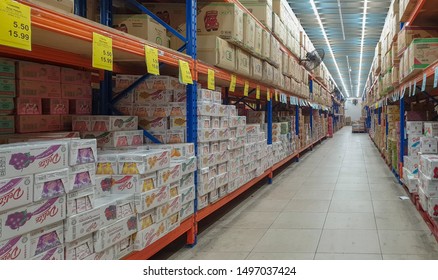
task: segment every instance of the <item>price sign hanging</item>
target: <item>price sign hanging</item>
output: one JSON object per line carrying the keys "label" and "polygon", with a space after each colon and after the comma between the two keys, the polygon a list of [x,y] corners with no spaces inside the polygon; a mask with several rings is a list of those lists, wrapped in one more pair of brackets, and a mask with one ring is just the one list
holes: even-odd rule
{"label": "price sign hanging", "polygon": [[32,42],[31,19],[31,8],[27,6],[14,1],[0,1],[0,45],[3,45],[15,48],[22,49],[30,51],[32,50]]}
{"label": "price sign hanging", "polygon": [[249,82],[247,81],[245,81],[244,86],[244,96],[248,96],[249,90]]}
{"label": "price sign hanging", "polygon": [[235,92],[236,82],[237,80],[236,75],[232,74],[231,77],[229,89],[229,92]]}
{"label": "price sign hanging", "polygon": [[147,70],[148,73],[154,75],[160,75],[159,67],[158,50],[156,48],[145,45],[145,55]]}
{"label": "price sign hanging", "polygon": [[113,71],[113,55],[112,42],[112,38],[107,37],[97,33],[93,33],[93,44],[92,55],[93,55],[92,62],[92,66],[95,68],[101,69],[109,71]]}
{"label": "price sign hanging", "polygon": [[261,86],[257,85],[256,90],[256,99],[259,100],[260,98],[260,87]]}
{"label": "price sign hanging", "polygon": [[193,84],[193,80],[191,74],[190,68],[188,62],[181,60],[179,60],[179,79],[180,83],[185,84]]}
{"label": "price sign hanging", "polygon": [[267,92],[267,101],[271,101],[271,97],[270,90],[268,87]]}
{"label": "price sign hanging", "polygon": [[215,90],[215,71],[211,69],[208,69],[208,89],[211,90]]}

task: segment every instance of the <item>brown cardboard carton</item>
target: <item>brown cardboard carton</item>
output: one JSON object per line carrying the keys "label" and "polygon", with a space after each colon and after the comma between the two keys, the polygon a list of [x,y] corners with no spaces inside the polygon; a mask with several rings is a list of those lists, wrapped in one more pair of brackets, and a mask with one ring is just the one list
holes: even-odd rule
{"label": "brown cardboard carton", "polygon": [[166,30],[163,26],[154,21],[152,18],[147,15],[143,14],[117,14],[113,16],[113,27],[117,29],[132,35],[152,42],[162,46],[169,47],[169,38],[167,37]]}
{"label": "brown cardboard carton", "polygon": [[262,34],[263,29],[257,23],[255,26],[255,42],[254,53],[259,56],[263,55],[262,54],[262,45],[263,41],[262,36],[263,32]]}
{"label": "brown cardboard carton", "polygon": [[245,51],[238,48],[236,48],[236,72],[243,75],[248,76],[250,75],[250,55]]}
{"label": "brown cardboard carton", "polygon": [[399,32],[398,37],[398,53],[400,54],[409,47],[411,43],[414,39],[421,38],[431,38],[438,37],[438,27],[426,27],[410,26],[406,26]]}
{"label": "brown cardboard carton", "polygon": [[270,58],[270,54],[271,38],[270,33],[265,30],[262,30],[262,55],[261,53],[262,58],[266,59]]}
{"label": "brown cardboard carton", "polygon": [[263,76],[263,65],[262,60],[259,59],[255,57],[251,57],[250,62],[250,68],[251,70],[250,75],[252,78],[253,79],[257,80],[261,80]]}
{"label": "brown cardboard carton", "polygon": [[269,6],[264,4],[256,3],[243,3],[246,8],[253,14],[255,18],[257,18],[264,26],[270,30],[272,30],[272,8]]}
{"label": "brown cardboard carton", "polygon": [[74,0],[55,0],[57,1],[51,0],[25,0],[28,2],[36,4],[51,9],[55,9],[64,11],[68,13],[73,13],[74,11]]}
{"label": "brown cardboard carton", "polygon": [[199,59],[211,64],[228,70],[235,71],[236,69],[236,52],[234,46],[228,42],[218,37],[214,36],[198,36],[197,40],[198,46],[197,52],[198,50],[197,56]]}
{"label": "brown cardboard carton", "polygon": [[414,39],[409,47],[408,52],[408,58],[407,75],[411,74],[412,72],[416,72],[416,70],[423,69],[427,68],[431,63],[435,62],[438,58],[438,38],[433,38],[429,39]]}
{"label": "brown cardboard carton", "polygon": [[243,17],[243,47],[248,50],[250,51],[254,51],[255,47],[255,25],[256,25],[255,21],[252,16],[244,12]]}

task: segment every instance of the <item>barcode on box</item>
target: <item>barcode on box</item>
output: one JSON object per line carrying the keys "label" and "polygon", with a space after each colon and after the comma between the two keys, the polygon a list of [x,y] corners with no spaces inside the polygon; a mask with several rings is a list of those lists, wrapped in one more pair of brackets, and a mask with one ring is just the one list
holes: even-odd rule
{"label": "barcode on box", "polygon": [[6,157],[0,157],[0,176],[5,176],[6,174]]}

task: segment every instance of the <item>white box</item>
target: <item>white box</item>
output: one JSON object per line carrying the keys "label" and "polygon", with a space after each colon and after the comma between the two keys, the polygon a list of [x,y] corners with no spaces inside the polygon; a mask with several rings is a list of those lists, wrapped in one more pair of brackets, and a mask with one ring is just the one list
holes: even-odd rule
{"label": "white box", "polygon": [[197,112],[198,116],[216,116],[217,114],[217,104],[205,102],[198,102],[197,107]]}
{"label": "white box", "polygon": [[228,182],[229,176],[228,178],[228,173],[226,172],[227,173],[223,173],[216,176],[216,188],[219,188],[227,184]]}
{"label": "white box", "polygon": [[419,178],[420,180],[420,187],[423,191],[428,197],[437,197],[438,195],[438,182],[437,180],[433,180],[428,176],[420,172]]}
{"label": "white box", "polygon": [[197,99],[198,101],[213,102],[213,95],[211,90],[206,89],[198,88],[197,93]]}
{"label": "white box", "polygon": [[197,167],[197,160],[196,156],[193,156],[184,160],[178,161],[181,163],[181,167],[182,175],[185,175],[196,171]]}
{"label": "white box", "polygon": [[168,232],[170,232],[174,230],[180,226],[181,219],[180,218],[180,211],[178,211],[178,212],[172,215],[168,218],[166,220],[166,225]]}
{"label": "white box", "polygon": [[0,179],[0,213],[7,210],[25,205],[32,203],[33,199],[33,190],[34,180],[33,175],[27,175],[25,176],[7,179]]}
{"label": "white box", "polygon": [[[134,130],[132,131],[124,131],[102,132],[82,132],[81,135],[82,138],[96,138],[97,143],[97,147],[102,148],[113,148],[133,146],[143,145],[143,130]],[[98,157],[98,163],[99,161],[99,154]]]}
{"label": "white box", "polygon": [[95,185],[95,163],[88,163],[90,164],[85,164],[74,166],[69,168],[69,178],[65,189],[66,193],[73,191],[90,187]]}
{"label": "white box", "polygon": [[82,189],[75,191],[71,192],[66,196],[67,198],[67,216],[70,216],[78,214],[93,209],[94,205],[94,189],[95,188],[91,187],[90,188]]}
{"label": "white box", "polygon": [[407,121],[406,124],[406,134],[411,135],[421,135],[423,132],[423,122],[421,121]]}
{"label": "white box", "polygon": [[420,152],[424,154],[437,154],[438,152],[438,139],[433,137],[421,137],[420,140]]}
{"label": "white box", "polygon": [[207,205],[208,207],[209,201],[209,195],[207,194],[199,196],[198,197],[198,210],[200,210],[206,207]]}
{"label": "white box", "polygon": [[409,156],[416,155],[420,152],[420,140],[421,136],[419,135],[408,135],[408,154]]}
{"label": "white box", "polygon": [[116,151],[99,151],[97,158],[96,170],[96,174],[101,175],[107,175],[118,174],[118,170],[117,157]]}
{"label": "white box", "polygon": [[101,252],[95,252],[87,257],[86,260],[114,260],[118,259],[115,255],[115,247],[117,246],[113,246]]}
{"label": "white box", "polygon": [[183,221],[187,218],[194,214],[194,202],[192,201],[188,203],[182,205],[182,208],[180,212],[180,217],[181,221]]}
{"label": "white box", "polygon": [[8,240],[2,241],[0,243],[0,260],[25,260],[29,259],[30,255],[30,243],[29,234],[25,234],[23,235],[19,235],[15,237]]}
{"label": "white box", "polygon": [[424,135],[427,136],[431,137],[438,136],[438,122],[424,122]]}
{"label": "white box", "polygon": [[169,186],[162,186],[160,187],[140,194],[136,194],[135,197],[135,205],[137,213],[142,213],[154,208],[167,202],[170,198],[170,191]]}
{"label": "white box", "polygon": [[191,186],[180,190],[181,198],[181,204],[183,205],[188,203],[189,202],[194,200],[195,198],[195,185],[193,185]]}
{"label": "white box", "polygon": [[209,116],[198,116],[198,129],[208,129],[213,128],[211,122],[211,117]]}
{"label": "white box", "polygon": [[215,189],[216,189],[216,182],[215,178],[211,178],[203,182],[198,182],[198,195],[200,195],[202,196],[207,194]]}
{"label": "white box", "polygon": [[69,171],[68,167],[63,169],[36,174],[35,174],[34,178],[34,182],[33,199],[35,202],[40,200],[47,199],[60,196],[64,194],[67,187],[69,183]]}
{"label": "white box", "polygon": [[160,186],[167,185],[180,180],[182,176],[182,173],[181,164],[176,162],[171,162],[170,166],[171,167],[160,170],[157,172],[158,184]]}
{"label": "white box", "polygon": [[121,259],[134,251],[134,243],[133,236],[129,236],[116,244],[114,247],[115,255],[115,259]]}
{"label": "white box", "polygon": [[158,207],[157,208],[157,221],[161,221],[180,211],[181,209],[181,195],[178,195],[178,196],[171,199],[166,203]]}
{"label": "white box", "polygon": [[85,259],[94,253],[94,248],[93,239],[91,234],[90,234],[71,242],[66,243],[65,246],[65,259],[68,260],[81,260]]}
{"label": "white box", "polygon": [[64,237],[63,224],[61,221],[50,226],[45,227],[34,231],[30,233],[30,259],[38,256],[49,250],[55,249],[60,246],[64,244]]}
{"label": "white box", "polygon": [[148,151],[142,151],[130,153],[122,154],[118,155],[119,169],[120,174],[130,175],[131,174],[145,174],[169,167],[170,165],[170,150],[150,150]]}
{"label": "white box", "polygon": [[416,156],[404,156],[404,166],[408,171],[414,175],[418,176],[419,166],[420,161],[420,157],[418,155]]}
{"label": "white box", "polygon": [[209,203],[212,204],[219,200],[219,193],[217,189],[214,190],[208,194],[209,196]]}
{"label": "white box", "polygon": [[42,227],[55,223],[64,219],[66,214],[66,202],[65,197],[56,197],[58,198],[53,198],[46,201],[42,201],[8,211],[0,215],[0,241],[6,240],[18,235],[23,234]]}
{"label": "white box", "polygon": [[95,252],[101,252],[113,245],[119,242],[133,234],[137,231],[137,216],[129,216],[131,217],[126,217],[120,220],[115,223],[108,226],[100,229],[94,233],[93,237]]}
{"label": "white box", "polygon": [[155,209],[140,213],[137,214],[137,230],[140,231],[145,229],[153,225],[156,221],[156,209]]}
{"label": "white box", "polygon": [[421,155],[420,158],[420,164],[419,168],[422,173],[428,177],[432,179],[437,179],[438,181],[438,155]]}
{"label": "white box", "polygon": [[189,173],[184,175],[183,175],[180,182],[180,187],[182,188],[186,188],[195,184],[195,179],[194,173]]}
{"label": "white box", "polygon": [[4,164],[1,165],[0,170],[0,179],[16,177],[60,169],[68,167],[68,141],[49,141],[47,142],[30,142],[26,144],[22,143],[16,144],[0,145],[0,157]]}
{"label": "white box", "polygon": [[244,13],[243,16],[243,46],[250,51],[253,51],[255,48],[255,27],[256,23],[254,19],[251,14]]}
{"label": "white box", "polygon": [[74,139],[69,142],[69,166],[73,166],[81,164],[93,163],[96,162],[97,156],[97,143],[96,139]]}
{"label": "white box", "polygon": [[64,260],[65,258],[65,254],[64,247],[62,246],[58,246],[47,251],[32,258],[32,260],[52,260],[50,261],[57,260]]}

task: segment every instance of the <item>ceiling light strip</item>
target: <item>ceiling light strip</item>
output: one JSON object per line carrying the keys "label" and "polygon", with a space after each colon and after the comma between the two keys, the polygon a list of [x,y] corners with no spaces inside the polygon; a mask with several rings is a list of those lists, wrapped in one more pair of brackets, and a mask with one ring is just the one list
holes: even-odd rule
{"label": "ceiling light strip", "polygon": [[344,42],[346,40],[344,26],[342,12],[340,0],[337,0],[338,4],[339,13],[340,17],[342,31],[343,37]]}
{"label": "ceiling light strip", "polygon": [[350,86],[351,92],[354,92],[353,87],[353,85],[351,75],[351,70],[352,72],[349,62],[349,58],[350,57],[346,56],[348,70],[349,76]]}
{"label": "ceiling light strip", "polygon": [[361,75],[362,67],[363,51],[364,45],[365,31],[367,14],[368,2],[368,0],[364,0],[363,18],[362,21],[362,35],[361,39],[360,56],[359,64],[358,81],[357,93],[356,96],[359,97],[360,88],[361,84]]}
{"label": "ceiling light strip", "polygon": [[[314,0],[310,0],[311,5],[313,9],[315,15],[317,19],[319,24],[328,48],[333,60],[339,76],[345,91],[346,91],[347,97],[351,96],[350,95],[348,89],[345,85],[342,74],[341,73],[335,57],[331,46],[326,33],[319,14],[316,7]],[[342,91],[342,95],[344,95]]]}

